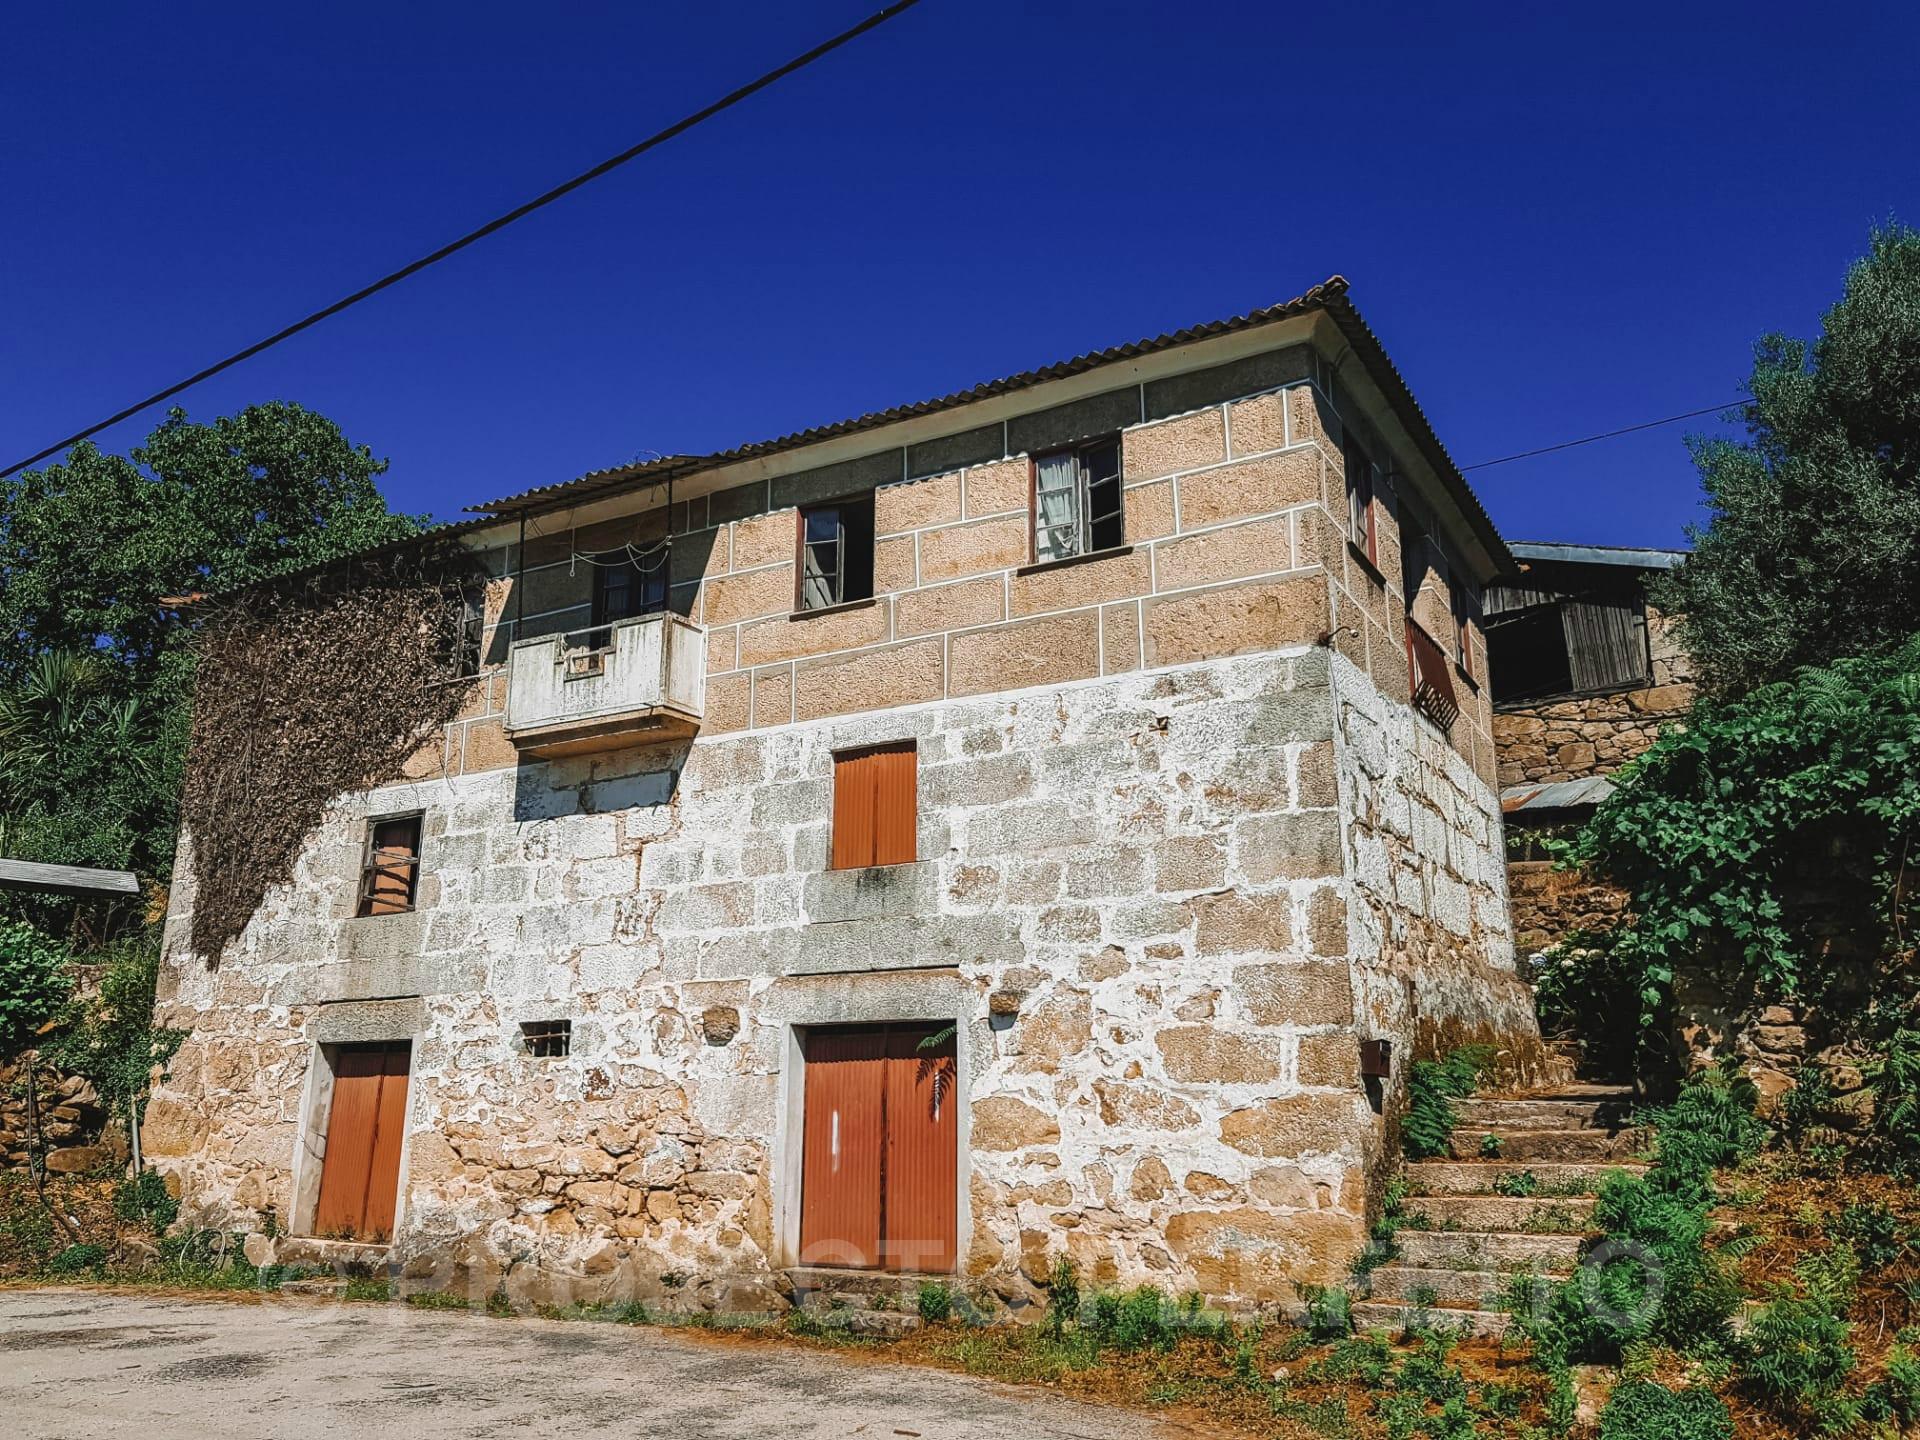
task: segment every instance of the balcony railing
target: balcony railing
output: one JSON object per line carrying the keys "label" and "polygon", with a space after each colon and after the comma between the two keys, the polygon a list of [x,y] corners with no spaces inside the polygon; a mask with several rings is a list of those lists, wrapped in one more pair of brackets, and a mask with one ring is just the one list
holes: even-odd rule
{"label": "balcony railing", "polygon": [[674,614],[658,614],[618,621],[599,629],[521,640],[509,652],[506,733],[521,751],[539,756],[580,753],[690,736],[698,730],[704,712],[705,629]]}

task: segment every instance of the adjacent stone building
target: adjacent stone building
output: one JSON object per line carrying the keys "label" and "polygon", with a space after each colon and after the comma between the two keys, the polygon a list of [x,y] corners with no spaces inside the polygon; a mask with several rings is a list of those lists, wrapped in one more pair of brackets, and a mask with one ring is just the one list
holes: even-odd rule
{"label": "adjacent stone building", "polygon": [[192,950],[193,883],[173,892],[159,1019],[191,1033],[151,1102],[144,1145],[199,1221],[278,1232],[282,1254],[384,1258],[410,1283],[535,1300],[632,1298],[712,1308],[772,1307],[827,1266],[958,1274],[978,1296],[1025,1306],[1062,1254],[1092,1279],[1269,1303],[1345,1273],[1392,1151],[1402,1077],[1411,1059],[1469,1040],[1494,1043],[1521,1077],[1544,1063],[1527,991],[1514,972],[1480,593],[1512,559],[1337,278],[1294,301],[770,442],[616,468],[483,505],[459,536],[488,567],[482,658],[466,708],[398,774],[337,799],[295,869],[222,954]]}
{"label": "adjacent stone building", "polygon": [[1514,542],[1510,548],[1520,566],[1518,575],[1488,591],[1485,618],[1493,677],[1493,727],[1511,859],[1508,869],[1516,943],[1522,956],[1541,950],[1576,932],[1603,929],[1615,921],[1626,901],[1618,889],[1554,867],[1536,843],[1541,836],[1565,832],[1583,821],[1613,788],[1606,778],[1650,748],[1663,728],[1683,718],[1694,699],[1690,659],[1678,643],[1672,619],[1647,602],[1648,576],[1674,567],[1684,551]]}

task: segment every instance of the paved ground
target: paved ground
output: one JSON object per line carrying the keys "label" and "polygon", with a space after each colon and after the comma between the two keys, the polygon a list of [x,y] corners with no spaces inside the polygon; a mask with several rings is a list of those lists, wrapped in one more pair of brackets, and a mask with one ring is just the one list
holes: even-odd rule
{"label": "paved ground", "polygon": [[319,1436],[427,1440],[437,1437],[763,1437],[769,1440],[920,1437],[929,1440],[1025,1440],[1029,1437],[1082,1437],[1086,1440],[1171,1440],[1178,1432],[1154,1418],[952,1374],[775,1346],[749,1346],[643,1327],[485,1318],[394,1307],[276,1299],[258,1304],[97,1294],[64,1290],[0,1291],[0,1431],[10,1440],[84,1440],[125,1436],[148,1440],[303,1440]]}

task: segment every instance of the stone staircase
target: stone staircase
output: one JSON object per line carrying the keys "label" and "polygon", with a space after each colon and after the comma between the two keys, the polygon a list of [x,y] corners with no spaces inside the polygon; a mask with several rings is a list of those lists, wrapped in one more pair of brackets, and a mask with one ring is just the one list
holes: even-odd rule
{"label": "stone staircase", "polygon": [[1505,1301],[1515,1276],[1528,1272],[1561,1279],[1574,1273],[1600,1183],[1614,1170],[1644,1171],[1634,1159],[1640,1136],[1628,1126],[1631,1092],[1623,1087],[1571,1083],[1510,1098],[1476,1098],[1457,1103],[1459,1125],[1451,1137],[1449,1158],[1409,1163],[1402,1174],[1411,1190],[1402,1204],[1403,1223],[1396,1236],[1397,1257],[1372,1271],[1365,1296],[1353,1304],[1354,1322],[1360,1328],[1402,1328],[1410,1318],[1470,1335],[1498,1335],[1506,1329]]}

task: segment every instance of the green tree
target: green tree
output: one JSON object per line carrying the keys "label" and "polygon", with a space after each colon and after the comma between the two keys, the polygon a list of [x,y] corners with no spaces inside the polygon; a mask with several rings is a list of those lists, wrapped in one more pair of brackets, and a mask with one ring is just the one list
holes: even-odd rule
{"label": "green tree", "polygon": [[5,1060],[29,1045],[39,1027],[57,1016],[67,1003],[71,990],[66,949],[27,923],[0,917],[0,1060]]}
{"label": "green tree", "polygon": [[1886,651],[1905,640],[1920,609],[1920,232],[1892,225],[1873,234],[1868,253],[1849,269],[1841,299],[1824,315],[1821,337],[1811,343],[1774,333],[1760,340],[1742,414],[1748,438],[1691,441],[1712,518],[1692,532],[1694,552],[1655,592],[1658,603],[1681,614],[1681,633],[1707,690],[1720,695],[1738,694],[1835,658]]}
{"label": "green tree", "polygon": [[293,404],[275,401],[200,425],[177,409],[128,457],[80,444],[62,462],[0,483],[0,845],[14,857],[125,868],[165,880],[170,870],[192,686],[193,596],[225,591],[417,532],[421,520],[389,511],[374,481],[387,465],[347,439],[331,420]]}

